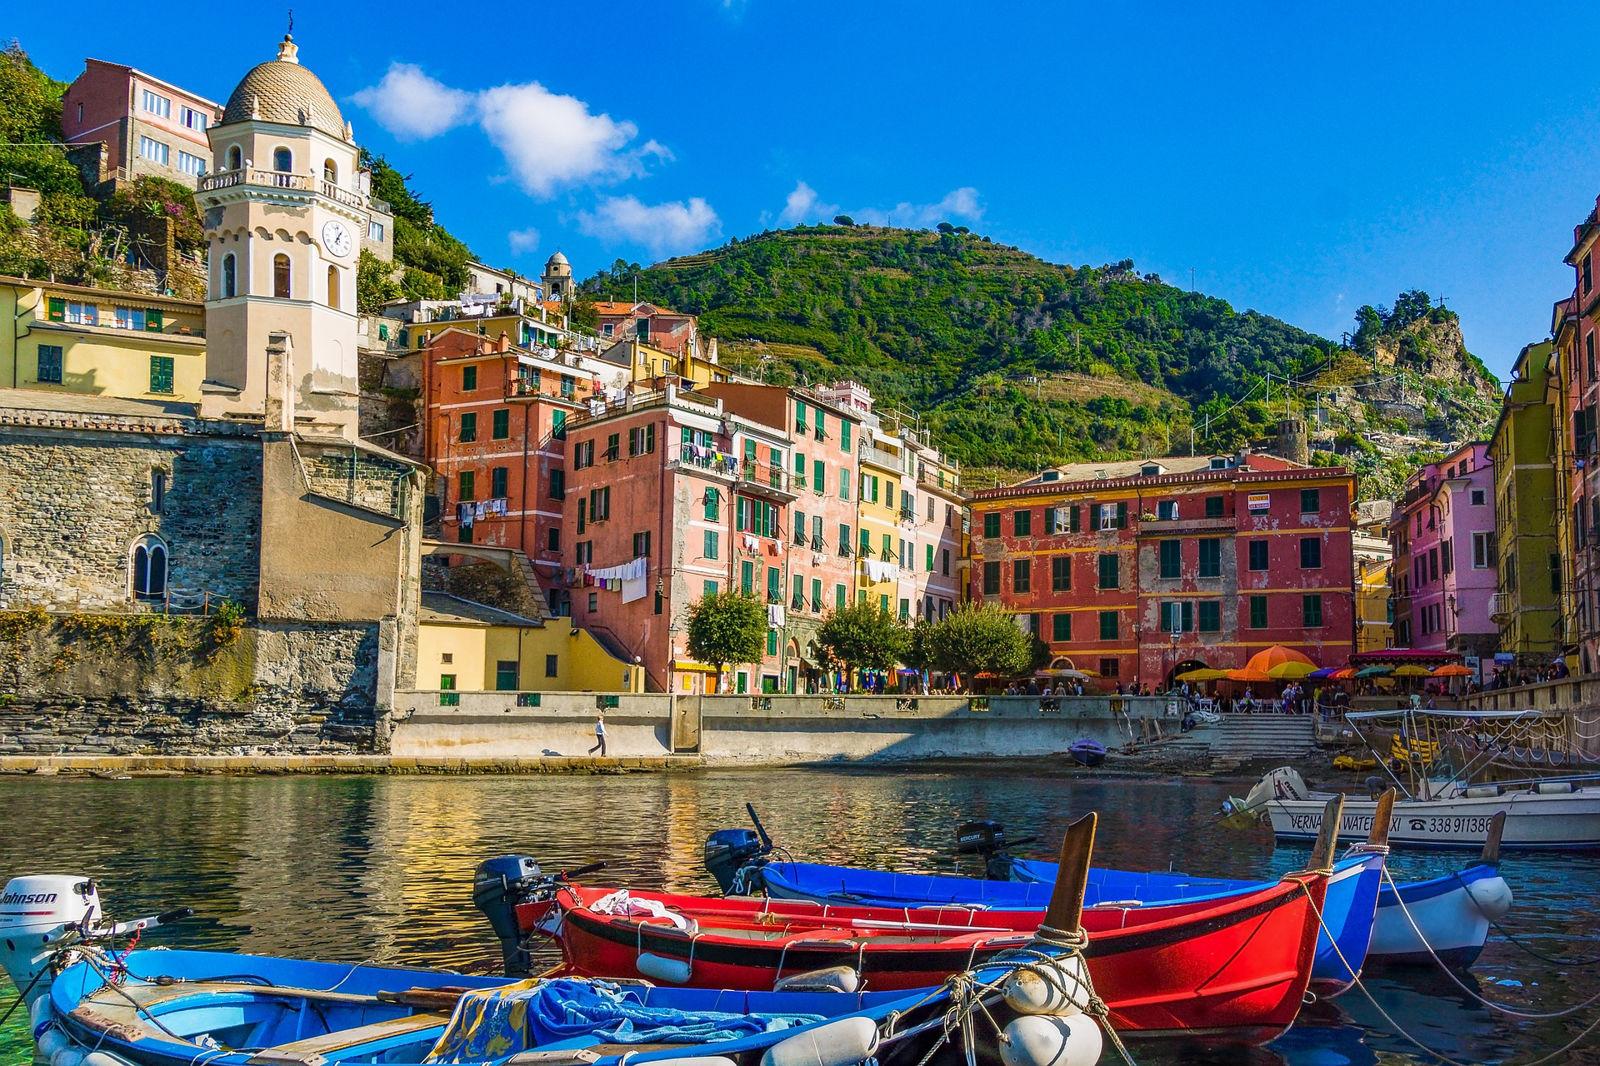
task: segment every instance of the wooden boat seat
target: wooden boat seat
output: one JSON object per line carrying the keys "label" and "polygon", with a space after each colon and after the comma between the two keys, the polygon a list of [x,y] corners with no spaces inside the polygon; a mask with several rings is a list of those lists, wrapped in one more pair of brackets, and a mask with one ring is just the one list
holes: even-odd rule
{"label": "wooden boat seat", "polygon": [[377,1040],[419,1033],[432,1028],[441,1028],[449,1022],[448,1016],[440,1014],[417,1013],[274,1046],[266,1051],[282,1055],[299,1056],[303,1059],[343,1050]]}

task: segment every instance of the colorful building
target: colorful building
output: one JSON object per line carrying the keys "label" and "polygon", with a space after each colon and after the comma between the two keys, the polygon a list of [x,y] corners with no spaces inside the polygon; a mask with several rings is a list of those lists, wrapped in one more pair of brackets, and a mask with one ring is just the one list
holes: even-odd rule
{"label": "colorful building", "polygon": [[66,89],[62,102],[62,140],[72,147],[101,143],[100,169],[107,179],[128,180],[144,175],[157,176],[195,187],[200,177],[211,169],[212,151],[206,135],[209,128],[222,120],[223,108],[217,103],[131,67],[92,58],[87,60],[84,72]]}
{"label": "colorful building", "polygon": [[1056,663],[1095,672],[1109,685],[1165,686],[1183,669],[1240,667],[1252,653],[1278,643],[1302,652],[1320,665],[1342,665],[1355,649],[1351,532],[1354,479],[1345,468],[1304,466],[1275,456],[1246,453],[1236,456],[1204,456],[1077,464],[1050,470],[1022,483],[972,495],[972,599],[1001,604],[1047,644]]}
{"label": "colorful building", "polygon": [[12,327],[0,332],[0,387],[46,390],[130,399],[198,403],[206,372],[205,307],[201,303],[160,296],[0,276],[0,314]]}
{"label": "colorful building", "polygon": [[587,409],[594,394],[593,381],[575,359],[549,358],[513,344],[505,332],[492,340],[473,331],[451,327],[432,337],[423,352],[422,393],[426,397],[422,441],[423,457],[438,475],[441,538],[449,542],[514,548],[530,561],[553,614],[566,614],[568,590],[558,576],[563,568],[563,511],[566,494],[565,427],[572,416]]}
{"label": "colorful building", "polygon": [[1490,617],[1490,600],[1497,590],[1494,475],[1486,441],[1464,445],[1437,462],[1427,464],[1408,477],[1391,523],[1395,639],[1397,646],[1422,650],[1457,652],[1470,657],[1491,657],[1498,645],[1498,628]]}
{"label": "colorful building", "polygon": [[[597,315],[597,331],[604,341],[636,340],[651,347],[678,355],[694,354],[700,343],[695,316],[666,309],[647,302],[597,301],[593,306]],[[565,263],[547,265],[547,273]]]}
{"label": "colorful building", "polygon": [[610,344],[599,353],[599,358],[607,363],[623,369],[633,383],[649,388],[660,388],[669,382],[686,388],[702,387],[719,382],[732,382],[734,375],[718,366],[715,339],[708,341],[703,355],[699,345],[689,345],[679,349],[663,349],[636,339],[627,339]]}
{"label": "colorful building", "polygon": [[1573,245],[1564,260],[1574,268],[1574,292],[1564,314],[1558,306],[1558,348],[1568,352],[1563,379],[1572,452],[1567,501],[1572,527],[1568,536],[1577,549],[1572,555],[1572,595],[1575,629],[1567,639],[1577,647],[1580,670],[1587,673],[1600,669],[1600,550],[1600,449],[1600,357],[1596,350],[1600,345],[1600,291],[1595,287],[1600,268],[1595,245],[1600,236],[1600,198],[1596,207],[1574,231]]}
{"label": "colorful building", "polygon": [[1555,476],[1555,497],[1552,503],[1556,548],[1561,564],[1561,585],[1558,597],[1562,653],[1578,658],[1575,667],[1587,672],[1594,668],[1593,637],[1585,638],[1580,619],[1580,606],[1594,603],[1593,553],[1581,541],[1580,527],[1586,526],[1584,513],[1574,502],[1582,492],[1581,474],[1584,465],[1577,460],[1578,434],[1577,412],[1573,400],[1578,381],[1575,363],[1577,330],[1576,297],[1570,297],[1556,302],[1552,310],[1551,351],[1546,378],[1546,403],[1552,408],[1553,427],[1549,459]]}
{"label": "colorful building", "polygon": [[790,477],[790,442],[785,430],[729,412],[719,398],[670,386],[658,392],[633,391],[624,400],[578,414],[567,424],[567,500],[561,534],[572,620],[622,657],[642,664],[651,691],[715,692],[714,670],[688,655],[687,612],[703,595],[738,588],[767,602],[769,615],[768,639],[761,663],[731,665],[730,686],[736,691],[778,691],[784,681],[785,590],[793,553],[787,533],[792,508],[804,491]]}
{"label": "colorful building", "polygon": [[422,593],[417,642],[418,686],[443,691],[564,691],[643,692],[643,668],[619,658],[584,631],[575,629],[568,618],[530,618],[455,596],[434,592]]}
{"label": "colorful building", "polygon": [[1378,651],[1394,646],[1391,589],[1390,585],[1392,549],[1388,536],[1388,525],[1392,515],[1392,501],[1366,501],[1358,505],[1355,512],[1352,548],[1355,570],[1356,620],[1356,652]]}
{"label": "colorful building", "polygon": [[857,579],[859,537],[866,527],[858,507],[859,457],[864,461],[865,429],[860,415],[834,402],[826,392],[740,381],[717,383],[699,391],[722,404],[725,410],[782,435],[787,444],[794,497],[783,520],[789,542],[782,588],[784,626],[776,638],[778,689],[793,692],[813,691],[826,685],[828,678],[814,637],[825,613],[862,595]]}
{"label": "colorful building", "polygon": [[1515,654],[1521,666],[1546,665],[1561,648],[1560,594],[1563,570],[1556,537],[1557,515],[1555,509],[1557,473],[1550,460],[1555,414],[1549,402],[1549,379],[1553,342],[1546,341],[1524,347],[1517,358],[1487,453],[1494,479],[1498,589],[1491,599],[1490,616],[1499,627],[1498,650]]}

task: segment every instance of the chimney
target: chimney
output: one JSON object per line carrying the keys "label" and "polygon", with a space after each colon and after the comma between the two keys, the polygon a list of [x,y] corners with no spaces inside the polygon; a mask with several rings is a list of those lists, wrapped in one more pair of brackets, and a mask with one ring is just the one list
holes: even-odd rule
{"label": "chimney", "polygon": [[510,349],[510,339],[508,333],[502,329],[497,339],[495,350],[498,353],[507,353]]}
{"label": "chimney", "polygon": [[264,428],[270,432],[293,433],[295,412],[292,366],[292,339],[288,333],[275,332],[269,334],[266,352],[266,372],[264,396]]}

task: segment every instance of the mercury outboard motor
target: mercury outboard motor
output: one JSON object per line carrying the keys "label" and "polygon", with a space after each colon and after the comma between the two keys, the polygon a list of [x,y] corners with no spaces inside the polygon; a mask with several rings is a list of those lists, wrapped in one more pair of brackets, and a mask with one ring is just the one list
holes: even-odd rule
{"label": "mercury outboard motor", "polygon": [[548,883],[536,861],[527,856],[505,855],[489,859],[479,864],[475,872],[472,894],[474,903],[487,919],[502,947],[505,974],[510,977],[528,976],[531,972],[531,960],[520,929],[516,909],[518,904],[530,898],[538,888]]}
{"label": "mercury outboard motor", "polygon": [[760,865],[759,861],[773,851],[773,845],[752,804],[747,803],[746,808],[754,824],[754,829],[724,829],[715,831],[708,836],[704,848],[704,867],[716,881],[724,894],[747,890],[739,874],[747,868]]}
{"label": "mercury outboard motor", "polygon": [[977,855],[984,863],[986,877],[997,880],[1011,880],[1009,847],[1030,843],[1038,838],[1028,837],[1008,842],[1003,824],[996,820],[985,819],[964,823],[958,826],[956,833],[956,855]]}

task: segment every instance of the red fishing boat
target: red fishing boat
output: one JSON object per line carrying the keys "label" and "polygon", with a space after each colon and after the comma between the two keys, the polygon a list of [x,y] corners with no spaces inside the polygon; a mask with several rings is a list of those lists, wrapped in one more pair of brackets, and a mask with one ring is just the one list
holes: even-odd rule
{"label": "red fishing boat", "polygon": [[[541,932],[559,941],[567,970],[576,976],[631,977],[693,987],[768,990],[786,980],[802,982],[827,970],[850,986],[878,990],[930,987],[1030,942],[1041,921],[1039,911],[1005,912],[949,908],[898,909],[622,891],[563,883],[550,899],[519,905],[516,918],[523,933]],[[1096,906],[1082,911],[1088,971],[1116,1029],[1125,1035],[1202,1037],[1252,1043],[1268,1042],[1292,1024],[1309,984],[1332,849],[1332,841],[1316,852],[1315,870],[1294,874],[1251,894],[1149,907]]]}

